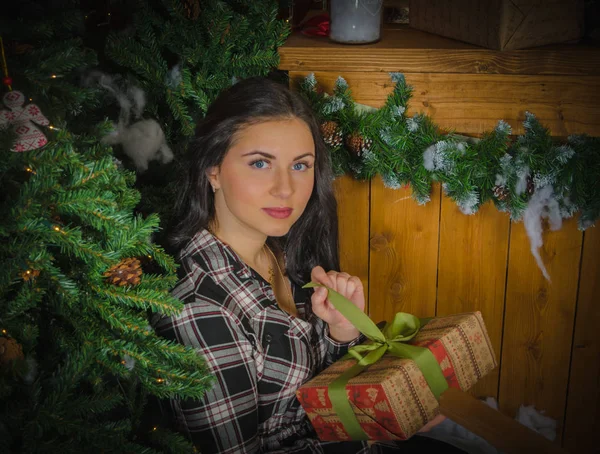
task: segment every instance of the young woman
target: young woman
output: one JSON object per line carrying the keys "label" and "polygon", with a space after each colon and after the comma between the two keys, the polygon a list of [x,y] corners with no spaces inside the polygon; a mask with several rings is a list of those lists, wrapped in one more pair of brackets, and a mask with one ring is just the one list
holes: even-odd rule
{"label": "young woman", "polygon": [[[359,442],[343,443],[320,443],[294,393],[299,387],[345,353],[348,347],[361,341],[359,332],[327,302],[327,290],[322,288],[310,292],[300,287],[308,281],[323,283],[344,295],[362,310],[365,303],[363,287],[359,278],[335,270],[339,270],[336,208],[329,158],[311,111],[301,98],[280,84],[264,79],[246,79],[220,95],[198,126],[195,140],[191,147],[187,179],[179,204],[179,222],[173,236],[179,255],[181,278],[173,294],[186,304],[179,315],[161,320],[155,325],[159,334],[195,348],[205,359],[217,380],[201,401],[171,401],[176,423],[202,453],[262,453],[383,452],[386,448],[398,452],[408,452],[426,445],[435,449],[439,442],[416,436],[391,448]],[[461,452],[441,443],[440,452]]]}

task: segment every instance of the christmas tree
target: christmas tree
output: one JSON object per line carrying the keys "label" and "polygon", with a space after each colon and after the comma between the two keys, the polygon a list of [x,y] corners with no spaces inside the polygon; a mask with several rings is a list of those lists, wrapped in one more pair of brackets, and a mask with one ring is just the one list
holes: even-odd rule
{"label": "christmas tree", "polygon": [[60,4],[59,12],[41,9],[39,15],[16,21],[3,20],[2,29],[6,53],[3,99],[8,106],[0,114],[0,184],[3,190],[0,199],[0,348],[0,452],[78,452],[190,452],[192,448],[183,437],[147,419],[145,409],[148,398],[199,398],[211,383],[204,361],[192,350],[157,337],[148,323],[151,314],[171,314],[181,310],[181,303],[168,294],[176,280],[174,260],[151,240],[160,222],[156,215],[143,216],[134,214],[141,195],[133,187],[136,175],[122,168],[109,147],[100,142],[111,125],[86,121],[100,104],[99,90],[80,86],[81,71],[96,63],[96,55],[82,46],[83,13],[78,9],[68,11]]}
{"label": "christmas tree", "polygon": [[119,73],[126,74],[131,81],[146,93],[148,101],[147,111],[155,118],[159,119],[170,142],[178,142],[183,137],[193,136],[196,123],[205,113],[209,105],[223,89],[228,87],[237,80],[252,76],[264,76],[279,63],[277,48],[283,44],[289,32],[287,23],[277,19],[277,2],[270,0],[241,1],[237,0],[202,2],[195,0],[163,0],[152,2],[148,0],[137,0],[135,9],[132,28],[111,32],[108,37],[105,50],[107,56],[119,65]]}

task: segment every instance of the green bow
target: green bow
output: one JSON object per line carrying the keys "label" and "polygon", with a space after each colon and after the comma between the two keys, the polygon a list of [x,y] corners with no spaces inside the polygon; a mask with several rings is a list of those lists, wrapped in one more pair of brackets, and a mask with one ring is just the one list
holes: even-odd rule
{"label": "green bow", "polygon": [[422,325],[426,324],[430,319],[420,319],[408,313],[397,313],[391,323],[386,324],[382,332],[372,320],[352,303],[340,294],[321,284],[311,283],[305,284],[303,288],[324,287],[328,290],[328,298],[335,308],[371,341],[350,348],[345,358],[353,357],[357,359],[357,364],[346,370],[328,386],[329,397],[334,410],[348,433],[353,440],[367,440],[368,436],[364,432],[358,422],[347,397],[346,386],[348,380],[359,374],[370,365],[375,363],[387,352],[399,357],[413,360],[422,372],[432,392],[437,399],[448,387],[447,382],[437,361],[429,349],[412,345],[406,343],[415,337]]}

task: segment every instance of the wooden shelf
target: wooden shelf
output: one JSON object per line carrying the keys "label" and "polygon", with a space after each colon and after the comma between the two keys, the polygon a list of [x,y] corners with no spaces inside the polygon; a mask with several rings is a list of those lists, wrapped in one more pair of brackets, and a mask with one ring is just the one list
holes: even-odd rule
{"label": "wooden shelf", "polygon": [[531,49],[511,51],[501,51],[491,50],[414,29],[404,25],[390,25],[382,30],[382,39],[378,43],[363,45],[347,45],[335,43],[324,37],[309,37],[296,32],[289,37],[285,45],[279,49],[281,59],[279,69],[293,71],[365,71],[380,72],[399,71],[405,73],[446,73],[491,74],[552,75],[600,75],[600,46],[591,42],[569,43],[545,46]]}

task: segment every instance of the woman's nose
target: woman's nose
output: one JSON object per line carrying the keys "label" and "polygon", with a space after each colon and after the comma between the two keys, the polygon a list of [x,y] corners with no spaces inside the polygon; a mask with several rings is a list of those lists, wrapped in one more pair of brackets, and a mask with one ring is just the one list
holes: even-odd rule
{"label": "woman's nose", "polygon": [[278,170],[275,174],[272,188],[271,192],[274,196],[282,198],[286,198],[292,195],[294,191],[292,178],[290,174],[287,170]]}

